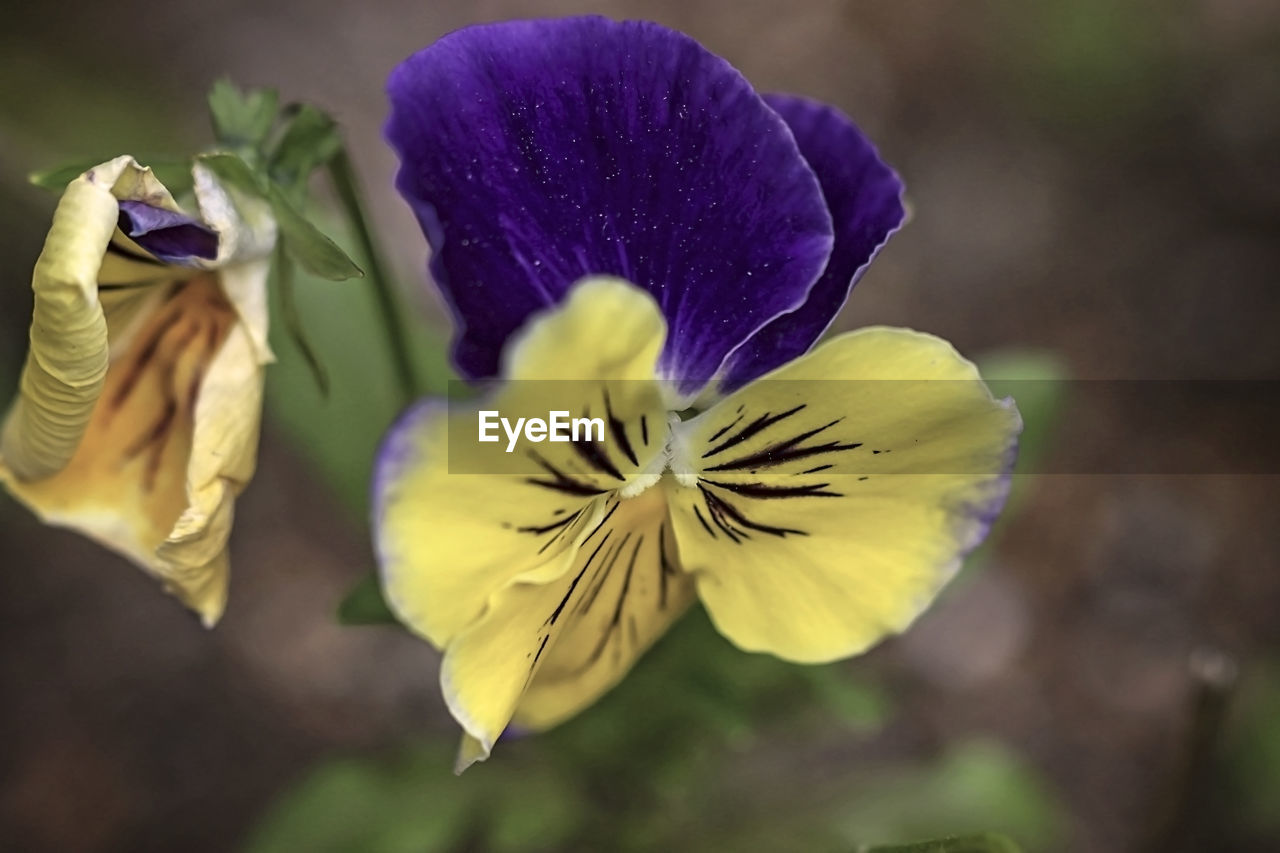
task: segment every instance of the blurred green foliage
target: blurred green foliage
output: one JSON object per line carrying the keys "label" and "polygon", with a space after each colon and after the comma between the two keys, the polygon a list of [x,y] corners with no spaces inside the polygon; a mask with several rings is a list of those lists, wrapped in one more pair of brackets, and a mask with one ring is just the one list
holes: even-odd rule
{"label": "blurred green foliage", "polygon": [[1280,664],[1274,663],[1268,667],[1260,667],[1247,678],[1236,704],[1236,711],[1225,742],[1226,790],[1222,798],[1232,824],[1239,826],[1242,832],[1260,839],[1280,837]]}
{"label": "blurred green foliage", "polygon": [[[367,517],[370,476],[376,449],[385,431],[408,402],[394,371],[394,356],[387,341],[376,295],[367,282],[329,282],[300,272],[295,292],[297,313],[310,345],[323,355],[329,388],[327,395],[316,385],[308,362],[298,342],[279,324],[272,325],[271,342],[278,361],[267,373],[267,411],[274,425],[282,430],[344,504],[360,518]],[[443,343],[418,323],[407,340],[418,374],[429,388],[444,388],[450,376]],[[275,317],[284,315],[280,290],[273,288],[271,308]],[[345,243],[340,226],[328,231]],[[358,252],[353,252],[358,263],[364,263]]]}
{"label": "blurred green foliage", "polygon": [[379,577],[376,573],[371,572],[360,579],[349,591],[338,607],[337,616],[340,623],[349,626],[396,624],[396,620],[382,593]]}
{"label": "blurred green foliage", "polygon": [[906,845],[878,846],[865,849],[864,853],[1019,853],[1020,848],[1005,836],[991,833],[985,833],[978,835],[946,838]]}
{"label": "blurred green foliage", "polygon": [[1068,374],[1065,367],[1054,354],[1040,350],[1010,349],[989,353],[977,360],[980,370],[994,397],[1013,397],[1023,418],[1023,431],[1019,438],[1019,454],[1014,473],[1021,475],[1035,473],[1052,443],[1055,426],[1065,404]]}
{"label": "blurred green foliage", "polygon": [[[739,651],[718,635],[702,610],[697,609],[671,630],[620,685],[590,710],[553,731],[533,737],[508,734],[491,760],[454,779],[449,745],[417,742],[383,757],[341,758],[325,763],[274,807],[248,845],[250,853],[369,851],[527,850],[578,849],[718,851],[727,849],[848,850],[859,844],[996,828],[1043,850],[1057,842],[1063,825],[1058,808],[1034,772],[1011,752],[995,743],[976,741],[952,745],[930,761],[836,757],[891,724],[893,708],[889,692],[866,667],[844,663],[806,667]],[[798,781],[785,787],[767,784],[776,772]]]}
{"label": "blurred green foliage", "polygon": [[1019,98],[1021,111],[1058,131],[1069,130],[1091,138],[1104,139],[1122,136],[1161,115],[1171,94],[1179,90],[1173,80],[1182,69],[1174,60],[1176,40],[1167,29],[1176,18],[1155,2],[1114,2],[1110,0],[1046,0],[1031,4],[1007,1],[991,7],[998,20],[992,24],[1005,33],[993,70],[999,77],[990,91],[1010,93]]}

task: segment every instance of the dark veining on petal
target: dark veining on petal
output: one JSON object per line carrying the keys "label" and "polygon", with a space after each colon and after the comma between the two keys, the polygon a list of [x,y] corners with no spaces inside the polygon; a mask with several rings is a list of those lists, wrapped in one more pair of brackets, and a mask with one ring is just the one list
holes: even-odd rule
{"label": "dark veining on petal", "polygon": [[740,422],[744,415],[740,406],[737,415],[734,419],[719,429],[708,439],[708,443],[714,442]]}
{"label": "dark veining on petal", "polygon": [[659,529],[658,540],[659,562],[659,610],[665,609],[667,600],[667,576],[675,574],[675,567],[671,564],[666,552],[666,531],[668,522],[664,520]]}
{"label": "dark veining on petal", "polygon": [[[552,545],[563,537],[573,523],[577,521],[582,515],[583,510],[579,509],[573,513],[558,520],[544,525],[528,525],[515,528],[519,532],[539,535],[554,531],[554,535],[550,537],[539,547],[538,554],[543,553]],[[563,513],[563,510],[557,510],[556,514]]]}
{"label": "dark veining on petal", "polygon": [[558,521],[553,522],[549,524],[540,526],[522,526],[516,528],[517,532],[536,534],[540,534],[556,530],[570,523],[575,520],[579,513],[574,513],[573,515],[565,517]]}
{"label": "dark veining on petal", "polygon": [[727,439],[719,445],[709,450],[701,456],[705,459],[714,456],[747,440],[773,425],[780,422],[806,408],[806,404],[802,404],[776,415],[767,412],[754,420],[737,433]]}
{"label": "dark veining on petal", "polygon": [[715,539],[716,535],[702,514],[699,508],[695,504],[694,511],[696,516],[702,525],[704,529],[711,538]]}
{"label": "dark veining on petal", "polygon": [[704,498],[709,509],[714,507],[716,512],[722,513],[738,525],[748,529],[784,538],[787,534],[808,535],[806,531],[763,524],[752,521],[728,500],[709,491],[706,487],[699,483],[698,487]]}
{"label": "dark veining on petal", "polygon": [[119,409],[135,389],[139,380],[156,355],[163,337],[182,319],[182,311],[172,309],[147,340],[130,366],[127,373],[109,403],[111,409]]}
{"label": "dark veining on petal", "polygon": [[617,510],[621,504],[615,497],[610,499],[614,501],[612,506],[588,536],[584,539],[583,544],[584,544],[596,535],[604,527],[611,517]]}
{"label": "dark veining on petal", "polygon": [[620,481],[625,478],[612,462],[599,444],[589,439],[577,439],[570,442],[580,457],[596,470]]}
{"label": "dark veining on petal", "polygon": [[587,591],[574,609],[574,614],[583,613],[589,610],[607,580],[613,566],[621,555],[634,532],[629,530],[622,539],[612,547],[600,564],[588,585]]}
{"label": "dark veining on petal", "polygon": [[567,592],[544,625],[554,626],[581,579],[612,534],[612,529],[605,534],[581,569],[571,583]]}
{"label": "dark veining on petal", "polygon": [[767,499],[801,497],[843,497],[842,493],[827,490],[831,483],[821,483],[793,486],[771,485],[759,482],[745,483],[728,483],[705,479],[701,482],[747,497]]}
{"label": "dark veining on petal", "polygon": [[772,466],[816,455],[855,449],[862,446],[862,442],[850,443],[843,443],[837,440],[818,445],[803,447],[799,446],[804,441],[815,436],[844,419],[839,418],[828,423],[783,441],[777,442],[757,452],[735,460],[706,468],[708,472],[752,469]]}
{"label": "dark veining on petal", "polygon": [[623,453],[633,465],[638,465],[638,459],[632,447],[623,422],[616,417],[613,411],[607,387],[604,391],[604,400],[608,425],[611,433]]}
{"label": "dark veining on petal", "polygon": [[529,456],[555,479],[549,480],[534,477],[526,478],[526,482],[552,490],[579,496],[592,496],[603,494],[605,490],[566,475],[534,451],[529,451]]}
{"label": "dark veining on petal", "polygon": [[546,646],[550,636],[550,633],[543,636],[537,652],[534,657],[532,662],[531,669],[536,666],[540,657]]}
{"label": "dark veining on petal", "polygon": [[[629,592],[631,580],[639,552],[643,544],[644,538],[642,534],[637,538],[635,546],[632,551],[623,582],[608,629],[604,633],[584,665],[583,669],[594,664],[599,658],[619,624],[621,615]],[[619,553],[623,549],[619,548]]]}

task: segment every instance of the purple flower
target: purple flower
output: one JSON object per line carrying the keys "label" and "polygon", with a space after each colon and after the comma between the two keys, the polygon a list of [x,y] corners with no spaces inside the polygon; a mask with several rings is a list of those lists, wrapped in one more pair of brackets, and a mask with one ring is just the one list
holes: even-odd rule
{"label": "purple flower", "polygon": [[397,67],[389,83],[392,112],[386,135],[402,160],[397,185],[412,207],[433,249],[431,272],[452,307],[459,331],[453,354],[460,373],[471,378],[495,376],[504,344],[530,315],[559,303],[575,281],[592,274],[614,275],[642,287],[656,299],[671,330],[659,365],[688,394],[718,375],[734,388],[809,350],[840,310],[859,274],[904,218],[900,182],[850,120],[836,109],[791,96],[760,97],[738,71],[688,37],[655,24],[590,17],[477,26],[451,34]]}
{"label": "purple flower", "polygon": [[[508,724],[542,730],[576,713],[609,689],[697,598],[722,634],[743,648],[806,663],[850,656],[910,624],[984,535],[1004,502],[1020,418],[1010,402],[994,400],[973,366],[937,337],[878,327],[836,337],[811,351],[872,256],[902,221],[901,184],[849,120],[832,108],[790,96],[759,97],[734,69],[687,37],[654,24],[574,18],[477,26],[454,33],[407,60],[391,75],[388,138],[402,159],[398,181],[433,249],[431,268],[457,322],[456,365],[467,378],[500,377],[498,391],[477,407],[426,400],[406,413],[384,441],[374,481],[374,530],[384,591],[400,620],[445,652],[440,676],[446,703],[465,731],[459,766],[484,758]],[[485,422],[528,425],[523,448],[485,435]],[[587,435],[555,435],[555,413],[579,416]]]}

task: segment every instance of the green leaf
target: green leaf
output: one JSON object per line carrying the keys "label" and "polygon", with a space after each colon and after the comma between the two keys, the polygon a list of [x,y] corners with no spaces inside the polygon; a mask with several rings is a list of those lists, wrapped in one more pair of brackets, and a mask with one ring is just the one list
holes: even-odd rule
{"label": "green leaf", "polygon": [[278,185],[270,183],[266,196],[272,207],[284,246],[290,255],[307,271],[321,278],[334,281],[363,277],[364,273],[344,251],[318,229],[295,208]]}
{"label": "green leaf", "polygon": [[329,384],[328,375],[318,355],[309,342],[296,300],[293,284],[293,269],[291,260],[284,251],[277,249],[274,266],[282,310],[282,316],[285,327],[311,371],[322,397],[327,399],[329,392]]}
{"label": "green leaf", "polygon": [[1020,853],[1020,847],[1005,836],[992,833],[951,837],[904,845],[889,845],[864,848],[865,853]]}
{"label": "green leaf", "polygon": [[292,193],[300,193],[312,172],[330,162],[342,148],[342,141],[335,122],[325,113],[309,105],[290,105],[286,112],[288,118],[284,131],[269,160],[267,173],[271,179]]}
{"label": "green leaf", "polygon": [[573,777],[557,773],[544,763],[509,761],[456,777],[451,771],[457,736],[452,732],[444,742],[401,745],[393,755],[364,758],[344,758],[322,762],[272,806],[250,835],[245,849],[250,853],[424,853],[477,849],[497,853],[583,849],[583,843],[571,843],[581,832],[588,811]]}
{"label": "green leaf", "polygon": [[291,257],[309,273],[328,280],[337,281],[364,276],[363,272],[348,255],[309,221],[289,199],[278,185],[261,177],[238,155],[226,151],[200,156],[200,162],[210,168],[219,179],[238,190],[267,200],[276,219],[281,241]]}
{"label": "green leaf", "polygon": [[832,824],[847,838],[875,847],[876,839],[942,836],[949,834],[982,836],[993,829],[1038,849],[1052,848],[1061,835],[1064,822],[1061,806],[1030,763],[1000,742],[977,740],[952,744],[937,761],[919,765],[866,766],[863,777],[833,798]]}
{"label": "green leaf", "polygon": [[61,192],[65,189],[67,185],[89,169],[99,164],[102,160],[71,164],[31,173],[28,178],[30,183],[40,188]]}
{"label": "green leaf", "polygon": [[466,837],[473,822],[478,800],[475,785],[457,785],[449,770],[452,758],[444,745],[405,750],[388,760],[349,758],[320,763],[310,775],[275,802],[251,834],[244,848],[251,853],[292,853],[306,850],[315,853],[416,853],[457,849]]}
{"label": "green leaf", "polygon": [[[144,166],[149,166],[159,181],[177,198],[191,191],[193,184],[190,160],[154,159],[137,156],[138,161]],[[46,170],[37,171],[29,175],[28,179],[30,183],[41,188],[61,193],[69,183],[85,172],[110,159],[107,157],[94,160],[78,162]]]}
{"label": "green leaf", "polygon": [[223,152],[200,155],[197,159],[199,163],[210,169],[221,182],[246,194],[260,198],[267,198],[267,190],[264,182],[243,158],[233,153]]}
{"label": "green leaf", "polygon": [[274,89],[252,89],[241,92],[229,79],[224,78],[216,82],[211,89],[208,100],[215,136],[220,144],[233,148],[255,150],[259,148],[270,132],[275,122],[278,109],[278,95]]}
{"label": "green leaf", "polygon": [[376,573],[369,573],[355,584],[340,603],[337,611],[338,619],[341,624],[350,626],[400,624],[384,599]]}
{"label": "green leaf", "polygon": [[[368,518],[370,466],[384,433],[406,404],[389,352],[385,328],[374,287],[327,281],[297,269],[295,296],[306,321],[309,341],[322,353],[340,353],[339,357],[325,356],[332,390],[328,399],[322,398],[311,381],[305,357],[280,323],[271,324],[271,345],[279,360],[267,374],[267,406],[274,423],[285,432],[353,514],[363,521]],[[444,331],[417,322],[410,328],[411,355],[430,389],[444,389],[450,376]],[[271,288],[271,311],[278,315],[284,311],[278,290]]]}

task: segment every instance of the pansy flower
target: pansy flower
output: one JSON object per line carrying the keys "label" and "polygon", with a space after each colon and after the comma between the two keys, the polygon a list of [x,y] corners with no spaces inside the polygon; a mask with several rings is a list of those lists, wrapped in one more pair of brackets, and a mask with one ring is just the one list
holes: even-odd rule
{"label": "pansy flower", "polygon": [[66,187],[33,273],[34,309],[28,354],[17,395],[0,429],[0,482],[47,523],[71,527],[126,556],[153,576],[211,626],[225,606],[228,578],[227,546],[235,498],[253,475],[260,424],[264,366],[272,357],[267,341],[267,281],[277,228],[267,204],[226,187],[199,161],[193,169],[195,214],[184,211],[161,182],[127,155],[88,169]]}
{"label": "pansy flower", "polygon": [[[483,25],[453,33],[407,60],[391,75],[388,138],[402,160],[398,183],[434,249],[430,268],[459,325],[454,362],[468,379],[498,378],[496,389],[476,406],[426,400],[404,415],[385,440],[375,478],[375,534],[385,595],[400,619],[444,652],[441,680],[447,705],[465,731],[460,766],[485,757],[507,725],[544,729],[576,713],[609,689],[697,597],[720,632],[740,647],[800,662],[828,661],[858,653],[911,623],[985,534],[1005,499],[1021,419],[1010,401],[994,400],[971,364],[939,338],[902,329],[870,328],[814,345],[845,301],[856,278],[903,218],[900,182],[848,119],[830,107],[790,96],[759,96],[736,70],[691,39],[657,25],[591,17]],[[543,419],[554,408],[603,424],[603,440],[529,441],[512,449],[477,439],[477,411]]]}

